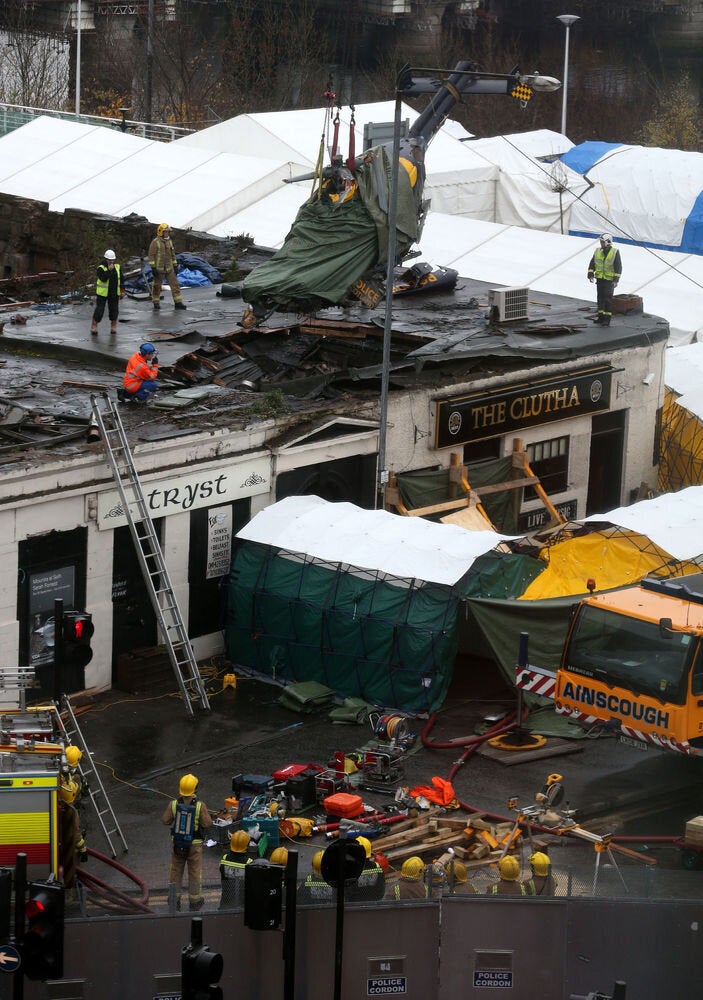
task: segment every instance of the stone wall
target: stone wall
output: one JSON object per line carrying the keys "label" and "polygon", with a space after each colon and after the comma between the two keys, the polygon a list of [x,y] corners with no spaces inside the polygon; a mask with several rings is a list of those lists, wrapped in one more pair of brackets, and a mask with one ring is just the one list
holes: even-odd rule
{"label": "stone wall", "polygon": [[[149,246],[157,227],[142,217],[121,219],[98,215],[78,209],[66,209],[63,213],[49,211],[48,203],[16,197],[0,193],[0,277],[4,279],[0,288],[17,296],[31,285],[32,291],[27,297],[35,298],[68,292],[93,282],[95,269],[106,248],[113,247],[119,260],[139,266],[139,259],[147,256]],[[173,228],[173,237],[177,252],[188,252],[201,256],[220,269],[226,269],[241,248],[236,240],[224,240],[204,233]],[[58,277],[39,282],[22,280],[45,272],[58,272]]]}

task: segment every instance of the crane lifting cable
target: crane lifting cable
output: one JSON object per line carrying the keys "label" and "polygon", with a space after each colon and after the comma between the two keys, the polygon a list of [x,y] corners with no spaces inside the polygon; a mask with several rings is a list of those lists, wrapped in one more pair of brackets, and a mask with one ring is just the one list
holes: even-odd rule
{"label": "crane lifting cable", "polygon": [[326,104],[323,125],[317,159],[313,173],[313,185],[311,197],[314,197],[317,189],[317,197],[321,197],[325,150],[326,146],[329,141],[330,124],[333,124],[333,135],[332,144],[335,151],[337,146],[339,127],[339,113],[332,120],[332,115],[336,96],[333,90],[333,81],[331,76],[323,94]]}
{"label": "crane lifting cable", "polygon": [[349,149],[347,163],[347,167],[351,170],[353,170],[355,166],[355,117],[354,113],[355,109],[353,104],[350,105]]}

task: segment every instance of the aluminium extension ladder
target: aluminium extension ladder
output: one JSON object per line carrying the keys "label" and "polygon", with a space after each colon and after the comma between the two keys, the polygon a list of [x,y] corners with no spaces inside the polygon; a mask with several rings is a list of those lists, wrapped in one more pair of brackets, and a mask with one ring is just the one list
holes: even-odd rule
{"label": "aluminium extension ladder", "polygon": [[148,592],[186,708],[190,716],[194,716],[194,705],[198,703],[203,710],[210,710],[208,698],[188,636],[134,463],[121,419],[115,405],[108,395],[104,393],[105,409],[101,411],[96,396],[91,396],[94,419],[100,430],[107,455],[120,496]]}
{"label": "aluminium extension ladder", "polygon": [[[55,708],[58,726],[67,742],[78,747],[83,755],[76,768],[82,779],[83,794],[87,793],[111,851],[112,857],[117,858],[113,838],[116,834],[122,842],[124,852],[128,852],[128,846],[106,792],[98,771],[94,765],[92,755],[81,732],[68,695],[64,693],[61,697],[61,706]],[[63,711],[69,719],[68,726],[62,716]]]}

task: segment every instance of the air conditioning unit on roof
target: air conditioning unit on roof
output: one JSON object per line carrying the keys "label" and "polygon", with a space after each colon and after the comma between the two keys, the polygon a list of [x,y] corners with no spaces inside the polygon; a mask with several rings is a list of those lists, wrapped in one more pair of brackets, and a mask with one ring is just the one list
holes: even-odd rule
{"label": "air conditioning unit on roof", "polygon": [[490,289],[488,295],[489,319],[499,322],[508,322],[528,318],[528,305],[529,289],[520,287],[510,287],[499,289]]}

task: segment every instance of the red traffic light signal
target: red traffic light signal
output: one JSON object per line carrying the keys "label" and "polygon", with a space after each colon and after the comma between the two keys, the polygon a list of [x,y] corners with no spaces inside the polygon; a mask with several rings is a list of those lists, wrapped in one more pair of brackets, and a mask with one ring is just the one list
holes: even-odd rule
{"label": "red traffic light signal", "polygon": [[92,660],[93,652],[90,641],[94,633],[94,626],[92,622],[92,615],[86,612],[69,611],[63,613],[63,664],[80,667],[84,667]]}
{"label": "red traffic light signal", "polygon": [[63,884],[54,880],[29,882],[25,914],[27,924],[21,946],[24,975],[31,980],[40,981],[61,979],[63,974],[64,926],[64,914],[65,892]]}

